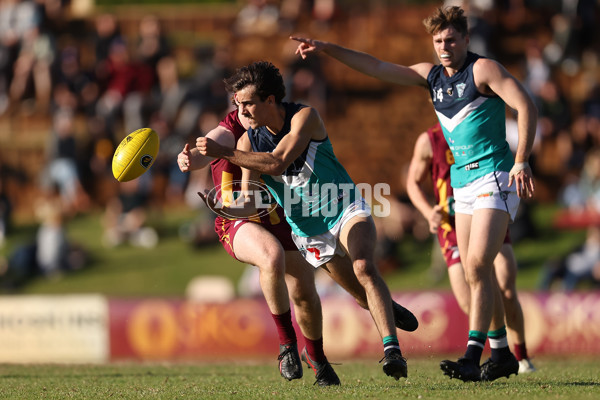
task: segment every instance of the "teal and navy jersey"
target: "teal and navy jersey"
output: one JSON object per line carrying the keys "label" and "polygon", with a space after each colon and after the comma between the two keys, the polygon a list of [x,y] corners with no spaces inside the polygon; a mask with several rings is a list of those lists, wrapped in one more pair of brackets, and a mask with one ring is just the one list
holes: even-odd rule
{"label": "teal and navy jersey", "polygon": [[[336,158],[330,141],[328,137],[321,141],[311,140],[307,147],[297,159],[279,176],[262,175],[262,178],[277,201],[284,209],[285,215],[295,234],[305,237],[320,235],[330,230],[340,219],[345,208],[351,204],[356,199],[356,187],[344,168]],[[266,127],[248,128],[248,135],[254,152],[272,152],[278,144],[290,131],[292,117],[306,105],[291,103],[282,103],[286,110],[284,124],[282,130],[276,134],[271,133]]]}
{"label": "teal and navy jersey", "polygon": [[432,68],[427,78],[434,107],[442,128],[446,140],[453,154],[455,162],[451,169],[451,182],[453,187],[458,188],[482,176],[494,171],[510,171],[514,162],[512,153],[506,138],[505,115],[505,102],[497,96],[489,96],[479,93],[475,85],[473,75],[473,64],[482,56],[469,52],[464,65],[456,74],[451,77],[446,76],[443,65],[437,65]]}

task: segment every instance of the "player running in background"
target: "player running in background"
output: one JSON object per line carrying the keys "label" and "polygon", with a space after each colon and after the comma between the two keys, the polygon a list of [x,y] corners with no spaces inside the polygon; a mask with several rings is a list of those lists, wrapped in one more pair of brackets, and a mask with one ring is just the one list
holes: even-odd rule
{"label": "player running in background", "polygon": [[[534,103],[521,84],[500,63],[468,51],[469,37],[467,19],[461,7],[447,7],[438,9],[423,21],[427,31],[432,35],[432,44],[441,64],[425,62],[407,66],[382,61],[370,55],[326,42],[298,37],[290,38],[299,42],[296,53],[304,58],[310,53],[322,52],[363,73],[382,80],[403,85],[420,86],[428,90],[446,139],[455,158],[455,163],[451,168],[451,182],[454,189],[457,239],[470,292],[469,330],[466,353],[457,361],[443,360],[439,365],[446,375],[466,381],[492,380],[518,372],[519,365],[508,346],[505,326],[498,327],[490,326],[494,314],[503,315],[503,309],[495,301],[499,290],[493,279],[494,260],[502,246],[509,223],[513,221],[521,198],[532,197],[535,189],[531,168],[528,163],[534,141],[537,113]],[[505,115],[506,105],[517,111],[518,143],[514,159],[506,138]],[[488,337],[492,351],[491,359],[480,366],[481,355]]]}
{"label": "player running in background", "polygon": [[[388,287],[378,272],[374,262],[374,253],[376,234],[369,207],[359,194],[351,179],[336,158],[322,120],[315,109],[299,104],[283,102],[285,87],[279,70],[270,62],[257,62],[238,69],[234,75],[224,81],[229,92],[233,93],[243,115],[248,118],[250,125],[248,133],[239,140],[237,151],[204,137],[198,138],[196,144],[202,154],[225,159],[253,172],[252,178],[257,180],[259,173],[278,203],[284,208],[285,215],[292,228],[294,241],[299,250],[314,267],[323,267],[333,279],[357,299],[366,298],[366,302],[383,342],[383,371],[396,379],[407,376],[407,363],[401,352],[394,324],[394,307]],[[360,285],[354,286],[357,279]]]}
{"label": "player running in background", "polygon": [[[447,265],[449,278],[452,290],[461,309],[468,315],[470,303],[470,292],[465,277],[458,250],[455,227],[453,190],[450,184],[450,167],[455,162],[439,123],[419,135],[416,142],[407,177],[407,192],[413,204],[428,221],[430,232],[436,234],[444,258]],[[501,291],[505,314],[507,329],[514,343],[514,351],[519,364],[519,373],[535,372],[535,368],[529,359],[525,339],[525,329],[522,309],[517,296],[516,286],[517,264],[508,231],[501,249],[494,261],[495,276]],[[431,178],[436,204],[430,204],[427,196],[427,178]],[[502,325],[502,321],[497,321],[496,325]]]}

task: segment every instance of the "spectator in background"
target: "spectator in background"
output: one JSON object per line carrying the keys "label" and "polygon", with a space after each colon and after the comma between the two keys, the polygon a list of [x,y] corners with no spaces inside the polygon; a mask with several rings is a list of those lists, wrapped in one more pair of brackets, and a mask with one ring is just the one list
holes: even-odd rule
{"label": "spectator in background", "polygon": [[320,58],[315,57],[305,60],[294,57],[286,68],[286,86],[290,88],[288,97],[288,101],[311,104],[320,114],[325,115],[327,107],[328,88],[323,73]]}
{"label": "spectator in background", "polygon": [[298,25],[308,24],[311,31],[319,31],[324,32],[328,30],[332,21],[338,10],[337,4],[337,0],[282,0],[280,7],[280,31],[285,32],[290,32],[296,29]]}
{"label": "spectator in background", "polygon": [[156,15],[146,15],[141,20],[139,25],[137,42],[135,48],[135,58],[141,63],[149,65],[156,73],[157,66],[160,60],[165,57],[171,55],[171,47],[167,37],[162,28],[160,21]]}
{"label": "spectator in background", "polygon": [[[74,46],[67,46],[61,52],[57,64],[54,81],[54,92],[67,90],[76,98],[67,106],[78,112],[83,112],[84,115],[93,115],[95,111],[95,106],[99,93],[98,85],[94,79],[93,74],[83,70],[81,63],[79,50]],[[55,107],[63,107],[64,105],[55,98]],[[64,89],[57,89],[62,86]]]}
{"label": "spectator in background", "polygon": [[526,41],[525,46],[525,56],[523,66],[523,72],[525,76],[523,83],[530,95],[534,97],[538,96],[542,87],[551,77],[551,71],[550,66],[545,59],[543,55],[543,49],[540,43],[537,39],[533,38]]}
{"label": "spectator in background", "polygon": [[10,104],[9,96],[9,92],[14,76],[15,71],[14,66],[19,56],[24,38],[28,32],[37,27],[38,19],[38,14],[35,5],[33,1],[19,0],[4,0],[0,6],[0,114],[4,112]]}
{"label": "spectator in background", "polygon": [[155,230],[147,225],[148,209],[150,198],[152,179],[152,174],[149,172],[136,179],[126,182],[122,182],[118,184],[118,194],[108,201],[105,211],[103,221],[104,231],[102,240],[105,247],[113,247],[118,246],[128,241],[132,245],[137,247],[150,248],[155,247],[158,242],[158,236]]}
{"label": "spectator in background", "polygon": [[279,10],[276,4],[270,0],[247,0],[245,5],[238,13],[234,26],[235,32],[241,35],[258,35],[269,36],[279,32]]}
{"label": "spectator in background", "polygon": [[[130,132],[141,127],[148,126],[150,118],[156,104],[176,100],[172,95],[168,100],[164,96],[168,90],[181,92],[180,87],[177,86],[178,76],[174,59],[172,59],[174,70],[167,72],[169,76],[165,78],[164,66],[159,66],[162,59],[170,58],[170,47],[166,37],[162,31],[159,20],[155,16],[147,15],[142,18],[139,24],[137,42],[132,52],[131,62],[135,69],[138,82],[137,87],[128,94],[123,102],[123,115],[126,132]],[[176,109],[181,105],[181,98],[176,102],[171,106]]]}
{"label": "spectator in background", "polygon": [[563,189],[560,197],[561,203],[568,211],[579,220],[585,219],[587,232],[585,241],[574,249],[566,256],[556,260],[549,260],[544,267],[539,285],[540,289],[547,290],[551,288],[556,280],[562,280],[561,288],[566,291],[575,290],[580,283],[586,281],[596,284],[600,284],[600,227],[597,223],[597,216],[600,212],[600,148],[596,147],[586,154],[584,167],[579,177],[566,185]]}
{"label": "spectator in background", "polygon": [[30,79],[33,83],[34,87],[34,92],[33,96],[35,101],[31,108],[43,113],[47,113],[50,102],[52,81],[51,78],[51,65],[53,64],[56,51],[53,38],[49,33],[41,32],[38,26],[34,26],[25,33],[22,41],[19,54],[14,66],[13,78],[9,90],[11,102],[16,103],[29,97],[28,90]]}
{"label": "spectator in background", "polygon": [[[129,96],[144,96],[150,91],[153,84],[153,71],[146,65],[132,61],[129,50],[125,42],[117,39],[111,43],[108,60],[108,78],[106,90],[101,94],[97,104],[96,111],[98,116],[106,119],[107,128],[114,136],[117,123],[122,111],[123,104]],[[139,128],[139,120],[129,120],[126,118],[124,122],[124,127],[127,133]]]}
{"label": "spectator in background", "polygon": [[58,185],[52,185],[46,189],[42,196],[35,202],[35,208],[36,216],[40,223],[37,234],[36,260],[41,273],[45,276],[50,278],[59,276],[62,270],[69,269],[68,264],[68,255],[69,247],[65,227],[65,219],[68,218],[68,203],[65,202]]}
{"label": "spectator in background", "polygon": [[61,196],[67,210],[73,213],[87,210],[89,205],[89,198],[83,189],[80,179],[77,163],[77,141],[75,133],[74,120],[74,114],[70,111],[61,110],[55,113],[53,117],[53,127],[48,147],[47,162],[47,166],[43,172],[42,177],[42,187],[47,190],[55,185],[58,187]]}
{"label": "spectator in background", "polygon": [[551,79],[542,84],[535,98],[539,112],[539,123],[541,138],[543,140],[547,140],[550,138],[555,138],[561,134],[565,134],[571,123],[571,112],[567,101],[559,85]]}
{"label": "spectator in background", "polygon": [[96,80],[100,86],[100,91],[104,91],[108,82],[109,72],[109,56],[112,43],[117,40],[123,41],[118,22],[115,15],[109,13],[105,13],[98,16],[95,21],[95,29],[93,37],[93,44],[95,51],[95,68],[94,72]]}

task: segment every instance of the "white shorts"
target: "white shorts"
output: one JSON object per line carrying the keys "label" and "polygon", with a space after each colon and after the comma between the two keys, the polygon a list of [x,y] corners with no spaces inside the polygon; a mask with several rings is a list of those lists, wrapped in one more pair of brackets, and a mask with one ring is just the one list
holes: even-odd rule
{"label": "white shorts", "polygon": [[371,211],[370,207],[362,197],[348,206],[344,211],[339,221],[328,231],[322,234],[316,236],[308,237],[298,236],[292,232],[292,238],[304,258],[312,265],[317,268],[331,260],[336,255],[344,256],[345,252],[338,244],[339,235],[346,223],[356,216],[362,216],[366,217],[371,215]]}
{"label": "white shorts", "polygon": [[474,210],[481,209],[498,209],[506,211],[510,216],[511,222],[513,222],[519,206],[520,200],[516,191],[516,185],[514,181],[512,186],[508,188],[509,173],[502,171],[495,171],[477,179],[469,183],[464,187],[454,189],[455,208],[455,212],[465,214],[472,215]]}

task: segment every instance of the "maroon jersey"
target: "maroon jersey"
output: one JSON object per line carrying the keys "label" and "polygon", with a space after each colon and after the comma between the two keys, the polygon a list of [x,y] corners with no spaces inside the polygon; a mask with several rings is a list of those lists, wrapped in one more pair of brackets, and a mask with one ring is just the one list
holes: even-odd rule
{"label": "maroon jersey", "polygon": [[[221,188],[222,195],[226,195],[235,191],[239,191],[241,188],[239,184],[242,174],[240,167],[224,159],[216,159],[211,162],[211,172],[214,185]],[[245,133],[245,129],[240,122],[237,110],[232,110],[218,125],[227,129],[233,133],[236,145],[240,137]]]}
{"label": "maroon jersey", "polygon": [[[228,201],[223,199],[224,197],[233,200],[235,192],[241,189],[240,184],[242,173],[240,167],[224,159],[216,159],[211,162],[211,170],[213,181],[215,187],[220,187],[221,199],[224,205]],[[291,238],[291,228],[285,220],[282,209],[274,204],[274,210],[261,217],[250,218],[250,221],[262,224],[268,230],[280,241],[285,250],[298,250]],[[220,241],[228,253],[235,258],[233,247],[233,239],[237,231],[243,224],[249,221],[245,219],[237,220],[232,220],[218,216],[215,218],[215,230],[219,237]],[[218,124],[224,127],[234,134],[236,144],[246,130],[240,122],[237,110],[233,110]]]}
{"label": "maroon jersey", "polygon": [[456,233],[454,229],[455,224],[454,217],[454,205],[453,190],[450,184],[450,167],[454,162],[454,158],[444,137],[441,127],[439,123],[427,130],[432,149],[431,175],[436,203],[442,207],[443,211],[443,217],[437,233],[438,239],[447,264],[449,266],[460,261],[457,249],[457,244]]}
{"label": "maroon jersey", "polygon": [[[427,130],[432,148],[431,174],[434,188],[434,193],[437,204],[441,206],[443,210],[443,217],[437,233],[439,243],[448,267],[460,261],[457,245],[455,226],[453,190],[450,183],[450,168],[454,163],[454,158],[452,152],[449,148],[439,123]],[[504,242],[505,243],[511,243],[508,230]]]}

